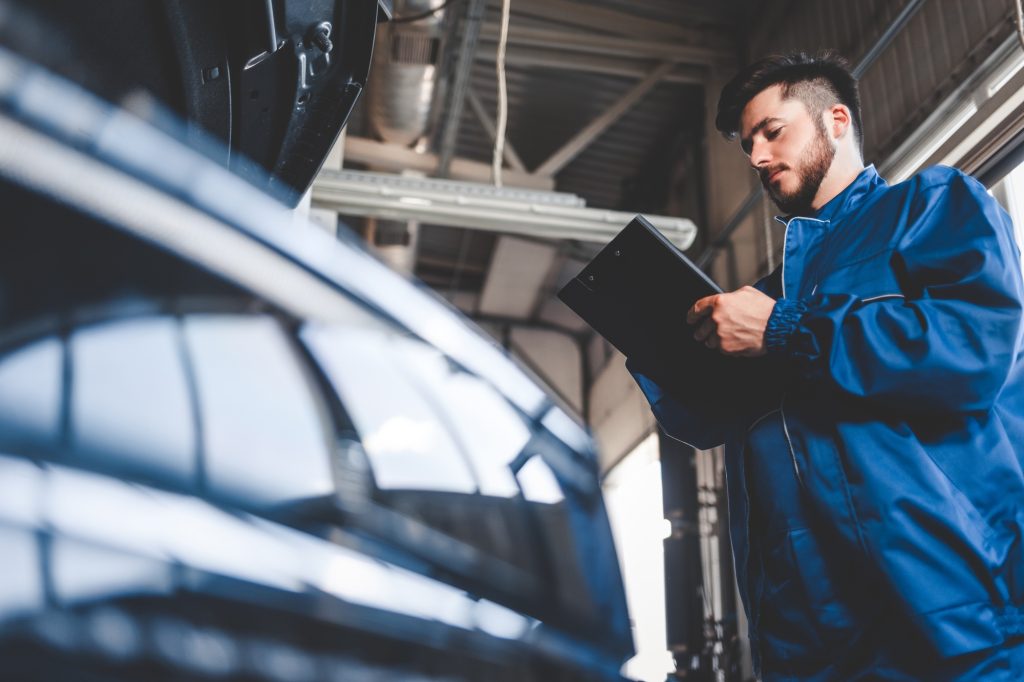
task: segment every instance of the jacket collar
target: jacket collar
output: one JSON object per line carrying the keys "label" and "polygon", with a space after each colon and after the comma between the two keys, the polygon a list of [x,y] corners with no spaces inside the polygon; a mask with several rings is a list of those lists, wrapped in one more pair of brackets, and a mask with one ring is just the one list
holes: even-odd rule
{"label": "jacket collar", "polygon": [[[826,223],[836,222],[845,214],[852,210],[868,195],[880,186],[885,186],[886,182],[878,174],[873,163],[861,171],[857,177],[844,189],[823,206],[814,215],[805,217],[813,222]],[[777,216],[776,220],[787,225],[795,216]]]}

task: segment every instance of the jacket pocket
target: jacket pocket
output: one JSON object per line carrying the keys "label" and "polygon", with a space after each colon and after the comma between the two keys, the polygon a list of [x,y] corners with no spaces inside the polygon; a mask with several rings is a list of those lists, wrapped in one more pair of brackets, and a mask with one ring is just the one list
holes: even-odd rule
{"label": "jacket pocket", "polygon": [[848,590],[842,585],[850,582],[844,562],[819,540],[816,529],[801,528],[792,530],[768,547],[764,555],[764,585],[760,607],[760,635],[763,647],[765,661],[826,660],[856,638],[859,628],[858,621],[850,606]]}

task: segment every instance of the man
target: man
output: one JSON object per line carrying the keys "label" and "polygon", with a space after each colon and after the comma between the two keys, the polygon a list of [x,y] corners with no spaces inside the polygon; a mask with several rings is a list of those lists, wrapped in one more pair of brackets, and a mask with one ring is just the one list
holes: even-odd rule
{"label": "man", "polygon": [[840,59],[799,54],[766,59],[746,68],[722,90],[716,126],[728,136],[736,136],[772,199],[787,215],[783,265],[754,286],[700,300],[686,313],[698,339],[723,353],[774,364],[778,380],[738,388],[735,405],[718,406],[667,394],[642,372],[643,358],[630,358],[629,366],[666,433],[701,449],[725,443],[731,532],[739,586],[747,614],[754,663],[766,680],[1024,680],[1024,283],[1010,219],[975,180],[951,168],[934,167],[891,187],[862,162],[860,109],[856,83]]}

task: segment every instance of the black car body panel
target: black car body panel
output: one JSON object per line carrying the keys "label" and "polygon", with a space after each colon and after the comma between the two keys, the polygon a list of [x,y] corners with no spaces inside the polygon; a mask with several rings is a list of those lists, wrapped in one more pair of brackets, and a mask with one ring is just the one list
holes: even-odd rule
{"label": "black car body panel", "polygon": [[378,0],[94,0],[46,0],[42,2],[6,3],[0,27],[3,41],[112,102],[129,102],[134,108],[144,108],[148,97],[186,122],[190,142],[212,135],[224,144],[207,146],[207,153],[234,172],[293,207],[310,186],[366,84],[377,22],[382,10]]}
{"label": "black car body panel", "polygon": [[387,269],[355,241],[336,241],[210,159],[212,142],[177,126],[158,128],[3,50],[0,55],[0,191],[4,207],[0,259],[0,553],[7,557],[0,597],[0,651],[28,679],[86,670],[101,678],[433,679],[542,680],[612,679],[633,650],[622,585],[598,480],[593,441],[562,407],[498,346],[438,297]]}

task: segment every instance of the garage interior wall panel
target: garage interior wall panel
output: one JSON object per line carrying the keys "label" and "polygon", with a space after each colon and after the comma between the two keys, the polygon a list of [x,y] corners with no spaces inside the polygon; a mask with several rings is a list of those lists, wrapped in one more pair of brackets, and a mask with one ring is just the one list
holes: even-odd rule
{"label": "garage interior wall panel", "polygon": [[579,344],[571,337],[561,332],[523,328],[513,328],[510,334],[511,347],[516,355],[526,360],[529,366],[579,413],[582,408],[582,368]]}
{"label": "garage interior wall panel", "polygon": [[756,176],[750,167],[748,159],[740,149],[738,142],[726,140],[715,128],[716,109],[720,91],[733,75],[732,71],[714,68],[709,71],[709,84],[705,96],[706,108],[705,124],[707,132],[707,204],[708,224],[713,234],[724,228],[742,202],[756,186]]}
{"label": "garage interior wall panel", "polygon": [[[727,140],[715,129],[715,118],[720,91],[734,74],[732,69],[712,68],[709,73],[706,95],[707,165],[707,197],[708,233],[702,235],[701,249],[727,225],[743,202],[757,186],[757,177],[736,141]],[[760,258],[748,253],[744,260],[738,260],[729,247],[719,251],[712,263],[710,275],[719,285],[728,290],[740,286],[756,275],[756,264]],[[749,225],[743,223],[733,234],[733,242],[745,242],[738,248],[745,253],[749,251],[747,242],[753,238],[753,231]],[[752,223],[749,217],[744,223]]]}
{"label": "garage interior wall panel", "polygon": [[445,293],[446,300],[465,314],[471,315],[478,309],[480,296],[476,292],[466,291],[454,291]]}
{"label": "garage interior wall panel", "polygon": [[586,322],[557,298],[551,298],[542,304],[538,312],[538,319],[577,334],[586,332],[590,329]]}
{"label": "garage interior wall panel", "polygon": [[605,339],[598,334],[594,334],[588,342],[586,350],[588,366],[591,377],[598,377],[612,355],[611,346]]}
{"label": "garage interior wall panel", "polygon": [[480,313],[510,318],[528,319],[532,315],[542,286],[547,278],[557,252],[552,245],[502,235],[498,241],[478,306]]}
{"label": "garage interior wall panel", "polygon": [[647,403],[632,377],[625,368],[625,357],[616,351],[596,378],[591,389],[590,424],[599,446],[601,472],[606,472],[628,453],[656,427],[655,420]]}

